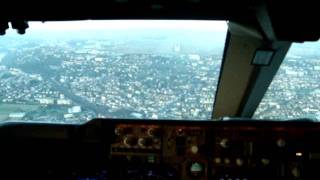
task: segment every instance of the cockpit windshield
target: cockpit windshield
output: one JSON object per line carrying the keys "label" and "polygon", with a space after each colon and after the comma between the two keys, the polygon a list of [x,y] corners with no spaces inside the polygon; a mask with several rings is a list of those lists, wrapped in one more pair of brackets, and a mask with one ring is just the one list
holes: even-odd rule
{"label": "cockpit windshield", "polygon": [[262,101],[254,114],[254,118],[259,119],[271,119],[284,120],[306,118],[319,121],[320,119],[320,46],[320,42],[315,42],[297,43],[293,44],[288,53],[270,86]]}
{"label": "cockpit windshield", "polygon": [[215,92],[218,80],[227,29],[226,21],[142,20],[109,20],[102,21],[45,22],[47,23],[33,22],[28,23],[30,27],[25,35],[19,35],[11,30],[4,36],[0,37],[0,122],[18,121],[23,122],[67,123],[82,123],[92,119],[101,117],[135,119],[179,119],[207,120],[211,119]]}

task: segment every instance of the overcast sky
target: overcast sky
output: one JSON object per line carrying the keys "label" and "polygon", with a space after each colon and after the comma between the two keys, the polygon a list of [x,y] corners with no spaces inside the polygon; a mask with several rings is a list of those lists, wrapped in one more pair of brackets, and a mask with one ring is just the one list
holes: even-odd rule
{"label": "overcast sky", "polygon": [[199,30],[225,32],[227,29],[227,23],[224,21],[210,21],[188,20],[87,20],[83,21],[77,21],[55,22],[44,22],[46,23],[38,22],[29,22],[29,29],[26,31],[31,31],[36,29],[39,30],[52,30],[56,31],[77,30],[99,30],[108,29],[112,30],[135,29],[178,29],[195,30]]}

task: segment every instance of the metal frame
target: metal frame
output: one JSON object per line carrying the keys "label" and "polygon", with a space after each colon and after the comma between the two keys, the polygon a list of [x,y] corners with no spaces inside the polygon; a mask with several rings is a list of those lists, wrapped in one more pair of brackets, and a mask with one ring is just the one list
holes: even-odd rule
{"label": "metal frame", "polygon": [[[265,34],[255,27],[250,27],[235,23],[229,23],[229,30],[225,47],[219,79],[216,94],[213,110],[212,119],[218,119],[226,116],[231,117],[245,117],[249,118],[253,115],[269,86],[273,78],[277,72],[286,54],[290,47],[291,42],[271,40]],[[265,66],[251,64],[257,49],[272,49],[274,52],[269,65],[263,65]],[[264,31],[267,29],[262,29]]]}
{"label": "metal frame", "polygon": [[267,90],[278,70],[289,49],[291,45],[291,42],[285,42],[277,41],[272,43],[272,48],[276,49],[269,66],[263,66],[257,67],[256,66],[257,70],[254,74],[254,80],[253,80],[251,85],[249,86],[247,90],[247,94],[244,99],[241,111],[239,112],[241,117],[252,117],[256,109],[259,105]]}

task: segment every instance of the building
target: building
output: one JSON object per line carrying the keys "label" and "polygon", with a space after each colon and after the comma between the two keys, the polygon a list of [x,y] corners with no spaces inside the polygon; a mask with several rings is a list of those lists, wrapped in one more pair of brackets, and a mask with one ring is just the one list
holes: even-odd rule
{"label": "building", "polygon": [[9,115],[9,119],[13,119],[17,120],[22,119],[25,115],[27,113],[21,112],[18,112],[14,113],[10,113]]}

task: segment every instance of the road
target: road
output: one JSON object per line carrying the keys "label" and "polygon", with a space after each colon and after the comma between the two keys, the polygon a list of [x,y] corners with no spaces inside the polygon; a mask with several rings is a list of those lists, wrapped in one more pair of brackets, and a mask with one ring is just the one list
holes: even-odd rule
{"label": "road", "polygon": [[129,118],[133,116],[130,114],[136,111],[126,110],[127,109],[119,110],[114,112],[110,112],[108,109],[108,107],[101,105],[93,103],[82,97],[76,95],[69,89],[65,87],[58,82],[52,78],[46,77],[46,80],[52,84],[53,88],[57,91],[61,92],[63,94],[68,98],[77,104],[81,105],[82,108],[91,110],[95,112],[97,114],[101,114],[110,117]]}

